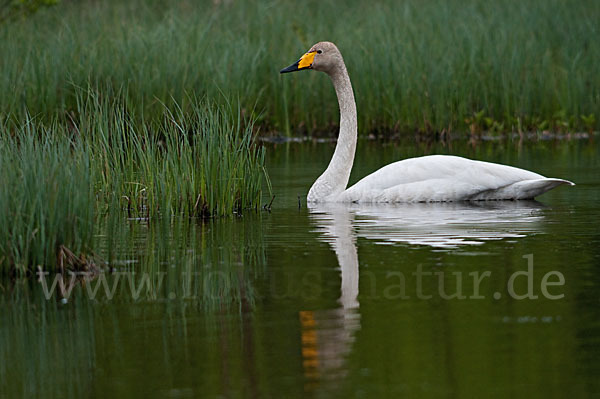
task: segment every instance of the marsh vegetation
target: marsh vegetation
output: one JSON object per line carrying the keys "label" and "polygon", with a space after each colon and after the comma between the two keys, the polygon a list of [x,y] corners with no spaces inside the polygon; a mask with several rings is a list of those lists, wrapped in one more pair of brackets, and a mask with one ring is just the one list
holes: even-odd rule
{"label": "marsh vegetation", "polygon": [[321,40],[333,40],[343,52],[356,93],[361,131],[385,136],[394,133],[484,130],[492,132],[554,130],[595,130],[600,116],[600,78],[596,71],[600,61],[599,2],[591,0],[570,1],[548,0],[490,2],[482,0],[460,2],[408,0],[399,4],[393,0],[339,2],[310,0],[301,2],[259,1],[77,1],[63,0],[56,6],[42,10],[26,20],[0,25],[0,53],[8,55],[0,58],[0,113],[22,118],[25,112],[51,119],[77,110],[77,87],[91,87],[103,94],[111,87],[126,88],[128,107],[133,114],[159,119],[163,104],[185,103],[188,95],[236,102],[268,132],[288,134],[330,132],[338,121],[335,97],[324,76],[306,73],[293,79],[281,79],[276,71],[297,59],[310,45]]}
{"label": "marsh vegetation", "polygon": [[87,264],[94,245],[93,235],[97,220],[110,214],[122,218],[163,219],[169,221],[173,218],[206,218],[236,214],[260,207],[263,180],[267,177],[264,165],[264,148],[255,145],[252,124],[230,108],[213,105],[204,100],[192,100],[185,112],[177,105],[171,109],[164,107],[160,118],[153,120],[135,120],[128,110],[123,95],[105,98],[93,91],[84,91],[77,99],[77,117],[70,118],[68,123],[60,123],[57,117],[47,123],[30,115],[19,124],[6,117],[0,126],[0,179],[5,189],[0,191],[0,218],[5,222],[0,225],[0,270],[26,273],[38,265],[53,270],[63,263],[61,255],[66,249],[80,258],[76,263]]}

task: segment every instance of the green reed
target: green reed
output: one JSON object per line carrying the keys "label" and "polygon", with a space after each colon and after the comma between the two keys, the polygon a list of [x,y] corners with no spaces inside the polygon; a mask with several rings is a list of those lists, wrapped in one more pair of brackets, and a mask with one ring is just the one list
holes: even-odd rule
{"label": "green reed", "polygon": [[0,271],[18,270],[21,274],[40,266],[45,269],[55,269],[60,262],[57,257],[64,246],[78,256],[91,254],[94,246],[93,230],[97,216],[108,213],[122,220],[125,216],[169,220],[173,217],[202,218],[229,215],[260,207],[262,179],[267,178],[264,162],[264,149],[254,143],[253,124],[230,107],[212,105],[204,100],[190,99],[184,108],[176,104],[170,108],[163,106],[161,116],[151,120],[137,119],[128,112],[124,94],[102,97],[97,91],[79,91],[76,111],[68,117],[68,124],[57,119],[47,125],[32,118],[19,126],[6,118],[0,126],[0,181],[5,189],[0,192],[0,216],[5,222],[0,225]]}
{"label": "green reed", "polygon": [[101,94],[88,90],[84,95],[78,97],[77,114],[80,120],[74,123],[78,133],[90,145],[95,164],[99,169],[101,193],[107,205],[116,200],[130,211],[146,217],[180,215],[192,217],[222,216],[250,208],[256,209],[260,205],[262,180],[266,177],[264,166],[264,149],[254,144],[253,121],[244,119],[240,112],[224,106],[215,106],[204,100],[190,99],[185,109],[175,103],[170,109],[163,104],[159,116],[152,119],[138,118],[130,112],[123,99],[127,95],[117,95],[116,99],[104,100]]}
{"label": "green reed", "polygon": [[257,118],[257,123],[278,133],[329,131],[337,124],[337,104],[327,76],[308,71],[279,77],[279,69],[295,61],[314,41],[329,40],[336,42],[343,53],[354,85],[362,132],[470,130],[595,130],[600,116],[600,32],[596,22],[600,17],[600,3],[594,0],[468,1],[321,1],[286,2],[269,0],[243,1],[113,1],[97,2],[64,0],[59,4],[28,19],[0,26],[0,102],[0,112],[21,115],[24,109],[47,118],[77,109],[75,86],[86,87],[89,82],[102,93],[107,87],[124,85],[133,114],[160,117],[162,104],[184,103],[189,93],[216,101],[223,96],[238,99],[243,111]]}
{"label": "green reed", "polygon": [[93,187],[94,172],[89,150],[83,148],[82,144],[70,140],[55,131],[60,129],[55,124],[45,128],[30,119],[22,126],[12,126],[5,122],[0,125],[0,181],[3,188],[0,192],[0,234],[0,272],[15,268],[19,272],[24,272],[37,266],[56,265],[59,247],[64,244],[77,253],[89,252],[93,233],[95,202]]}

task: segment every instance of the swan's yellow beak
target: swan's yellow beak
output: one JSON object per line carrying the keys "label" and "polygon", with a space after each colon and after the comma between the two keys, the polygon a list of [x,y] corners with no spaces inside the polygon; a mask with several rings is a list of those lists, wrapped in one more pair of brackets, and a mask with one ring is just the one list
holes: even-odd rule
{"label": "swan's yellow beak", "polygon": [[312,51],[304,54],[297,62],[281,70],[280,69],[280,73],[285,73],[297,71],[305,69],[311,69],[313,64],[316,51]]}

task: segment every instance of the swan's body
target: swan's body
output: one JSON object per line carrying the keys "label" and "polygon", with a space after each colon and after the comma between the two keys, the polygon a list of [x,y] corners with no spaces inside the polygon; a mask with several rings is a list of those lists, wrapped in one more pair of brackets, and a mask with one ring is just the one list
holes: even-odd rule
{"label": "swan's body", "polygon": [[568,183],[564,180],[546,178],[538,174],[514,167],[491,163],[471,160],[455,156],[433,155],[403,160],[390,164],[367,176],[354,185],[333,198],[324,197],[324,201],[347,202],[435,202],[474,200],[531,199],[561,184]]}
{"label": "swan's body", "polygon": [[304,69],[313,69],[325,72],[330,76],[337,94],[340,110],[340,131],[335,151],[327,169],[315,182],[311,188],[307,197],[307,202],[437,202],[483,200],[503,200],[532,199],[559,185],[574,183],[562,179],[548,178],[533,172],[505,165],[476,161],[454,156],[435,155],[403,160],[390,164],[367,176],[350,188],[346,188],[352,167],[356,148],[357,132],[356,107],[351,83],[341,54],[335,45],[329,42],[321,42],[314,45],[299,61],[287,68],[283,69],[281,73],[290,72]]}

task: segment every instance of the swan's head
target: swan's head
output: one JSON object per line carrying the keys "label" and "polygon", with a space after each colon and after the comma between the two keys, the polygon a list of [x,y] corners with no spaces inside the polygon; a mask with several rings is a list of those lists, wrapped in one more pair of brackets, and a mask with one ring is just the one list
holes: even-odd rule
{"label": "swan's head", "polygon": [[280,73],[285,73],[298,71],[306,69],[312,69],[325,72],[330,73],[336,68],[343,64],[343,59],[341,54],[337,47],[332,42],[319,42],[311,47],[297,62],[281,70]]}

